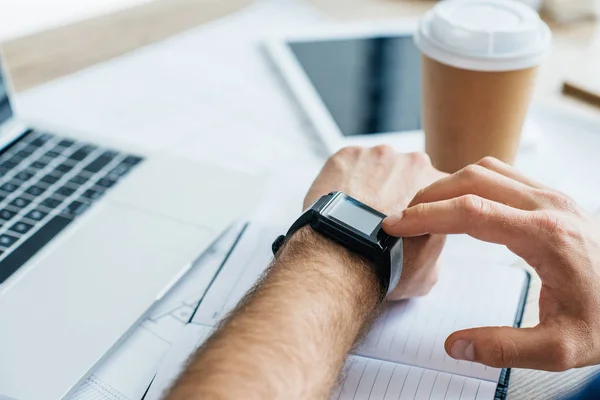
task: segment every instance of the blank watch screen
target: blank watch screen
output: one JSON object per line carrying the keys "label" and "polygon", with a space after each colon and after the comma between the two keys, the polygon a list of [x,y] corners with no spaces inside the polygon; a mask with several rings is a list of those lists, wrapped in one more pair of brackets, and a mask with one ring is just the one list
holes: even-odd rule
{"label": "blank watch screen", "polygon": [[328,215],[345,224],[359,231],[367,236],[371,236],[374,231],[382,221],[381,217],[366,210],[347,200],[337,202],[328,212]]}

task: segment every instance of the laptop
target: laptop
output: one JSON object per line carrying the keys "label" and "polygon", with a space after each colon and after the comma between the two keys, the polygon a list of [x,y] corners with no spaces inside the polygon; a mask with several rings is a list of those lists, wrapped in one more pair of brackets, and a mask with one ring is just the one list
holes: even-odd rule
{"label": "laptop", "polygon": [[0,399],[49,400],[67,398],[93,367],[102,361],[190,267],[195,259],[236,219],[246,212],[258,194],[260,185],[256,178],[243,173],[160,154],[153,154],[76,132],[64,133],[29,125],[15,116],[11,105],[6,72],[2,67],[0,55]]}

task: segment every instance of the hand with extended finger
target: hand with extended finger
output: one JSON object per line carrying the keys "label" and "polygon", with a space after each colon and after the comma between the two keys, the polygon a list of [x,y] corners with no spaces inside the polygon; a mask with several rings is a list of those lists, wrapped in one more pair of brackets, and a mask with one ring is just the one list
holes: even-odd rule
{"label": "hand with extended finger", "polygon": [[389,234],[408,237],[432,234],[468,234],[478,239],[503,245],[522,258],[537,271],[542,281],[539,305],[539,323],[535,328],[490,327],[469,329],[453,333],[446,341],[446,350],[453,358],[473,361],[495,367],[517,367],[557,371],[600,363],[600,230],[594,219],[579,208],[570,198],[525,177],[511,167],[495,159],[486,158],[432,184],[418,193],[408,208],[401,213],[385,220],[384,228]]}

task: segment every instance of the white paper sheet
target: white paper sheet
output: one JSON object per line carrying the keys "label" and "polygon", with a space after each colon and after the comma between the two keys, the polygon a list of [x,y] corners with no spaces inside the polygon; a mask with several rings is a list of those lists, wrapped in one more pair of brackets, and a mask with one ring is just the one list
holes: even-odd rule
{"label": "white paper sheet", "polygon": [[244,224],[234,227],[201,257],[189,273],[173,289],[153,311],[150,317],[145,320],[92,374],[72,396],[77,400],[97,400],[101,399],[120,400],[140,399],[146,391],[156,372],[167,350],[190,320],[198,303],[222,264],[231,247],[242,231]]}
{"label": "white paper sheet", "polygon": [[279,227],[266,227],[251,222],[238,245],[231,254],[224,266],[206,294],[196,312],[192,321],[193,323],[208,326],[216,326],[221,319],[234,309],[242,298],[252,287],[265,270],[273,256],[271,244],[283,230]]}
{"label": "white paper sheet", "polygon": [[189,358],[204,342],[212,333],[213,329],[204,325],[188,324],[181,333],[173,344],[159,368],[155,378],[144,400],[157,400],[162,399],[164,394],[172,385],[175,380],[184,369]]}

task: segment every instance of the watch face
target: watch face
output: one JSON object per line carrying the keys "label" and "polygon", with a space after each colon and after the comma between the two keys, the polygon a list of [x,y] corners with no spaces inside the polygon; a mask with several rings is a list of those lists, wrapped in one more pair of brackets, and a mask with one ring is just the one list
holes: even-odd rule
{"label": "watch face", "polygon": [[332,201],[322,213],[332,219],[343,224],[348,228],[360,234],[365,237],[375,239],[376,235],[380,228],[385,215],[344,194],[340,192]]}

